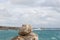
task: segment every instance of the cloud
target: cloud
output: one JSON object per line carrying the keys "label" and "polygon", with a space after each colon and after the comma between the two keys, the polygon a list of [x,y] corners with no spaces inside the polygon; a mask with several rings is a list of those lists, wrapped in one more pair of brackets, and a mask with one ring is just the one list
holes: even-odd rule
{"label": "cloud", "polygon": [[[9,10],[8,14],[5,14],[8,15],[8,16],[2,16],[5,18],[4,20],[6,20],[5,23],[7,23],[7,24],[9,23],[9,24],[13,24],[13,25],[16,24],[16,27],[18,24],[23,24],[23,23],[26,23],[27,24],[27,23],[33,24],[33,25],[36,24],[37,25],[43,24],[44,25],[45,24],[45,25],[49,23],[50,24],[50,23],[53,23],[54,24],[54,22],[56,22],[58,19],[55,18],[60,15],[56,13],[58,13],[51,9],[51,8],[48,8],[48,9],[46,7],[42,7],[42,8],[13,8],[13,9]],[[52,13],[54,13],[53,15]],[[4,15],[3,13],[2,15]],[[6,21],[8,21],[8,22],[6,22]],[[7,11],[6,12],[7,12]],[[10,15],[10,16],[9,16]]]}
{"label": "cloud", "polygon": [[[48,0],[7,0],[7,1],[4,1],[4,0],[2,1],[2,3],[0,3],[0,25],[6,25],[6,26],[20,26],[21,24],[32,24],[33,26],[35,26],[35,27],[38,26],[38,27],[52,27],[53,26],[53,27],[57,27],[58,26],[59,27],[60,25],[59,25],[60,24],[60,7],[59,7],[59,2],[58,3],[56,3],[56,1],[53,0],[49,0],[49,1]],[[58,0],[59,1],[59,0]],[[52,3],[52,4],[51,4]],[[58,5],[57,4],[58,4]],[[57,6],[57,7],[56,7]]]}
{"label": "cloud", "polygon": [[11,0],[11,3],[15,5],[20,5],[31,6],[41,6],[39,5],[45,1],[43,0]]}
{"label": "cloud", "polygon": [[34,7],[38,6],[42,6],[45,7],[43,6],[48,7],[60,7],[60,0],[11,0],[11,3],[16,5],[20,5],[31,6],[36,6]]}
{"label": "cloud", "polygon": [[60,7],[60,0],[45,0],[45,2],[40,5],[45,6],[49,6],[56,7]]}

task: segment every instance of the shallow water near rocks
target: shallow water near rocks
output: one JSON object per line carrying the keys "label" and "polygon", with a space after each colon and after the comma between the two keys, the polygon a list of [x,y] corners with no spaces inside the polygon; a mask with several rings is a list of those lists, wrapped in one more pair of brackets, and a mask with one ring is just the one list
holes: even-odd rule
{"label": "shallow water near rocks", "polygon": [[[39,40],[60,40],[60,30],[34,30],[33,32],[37,34],[38,34],[39,38]],[[18,31],[16,30],[0,30],[0,40],[10,40],[14,37],[18,35]]]}

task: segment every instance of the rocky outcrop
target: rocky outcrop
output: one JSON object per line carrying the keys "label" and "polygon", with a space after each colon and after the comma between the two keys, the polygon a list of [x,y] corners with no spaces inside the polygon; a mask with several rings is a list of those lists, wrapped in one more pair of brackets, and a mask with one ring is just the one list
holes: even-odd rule
{"label": "rocky outcrop", "polygon": [[15,37],[11,40],[38,40],[38,36],[34,33],[33,34],[31,25],[22,25],[22,28],[21,26],[20,30],[18,34],[20,35]]}

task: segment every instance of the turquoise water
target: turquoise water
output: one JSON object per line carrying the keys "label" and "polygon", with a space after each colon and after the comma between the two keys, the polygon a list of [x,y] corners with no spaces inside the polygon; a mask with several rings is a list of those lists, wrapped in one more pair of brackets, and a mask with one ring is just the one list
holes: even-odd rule
{"label": "turquoise water", "polygon": [[[38,30],[33,31],[37,34],[38,34],[39,38],[39,40],[60,40],[60,30],[40,30],[42,31]],[[0,40],[10,40],[14,37],[18,35],[18,31],[14,30],[0,30]]]}

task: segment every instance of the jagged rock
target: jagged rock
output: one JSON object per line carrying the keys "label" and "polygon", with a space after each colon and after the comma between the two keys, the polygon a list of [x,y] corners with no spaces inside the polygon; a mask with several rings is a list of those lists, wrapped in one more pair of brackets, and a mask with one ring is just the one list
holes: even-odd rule
{"label": "jagged rock", "polygon": [[16,36],[16,37],[11,40],[25,40],[20,36]]}
{"label": "jagged rock", "polygon": [[22,25],[22,26],[19,32],[19,36],[16,37],[11,40],[38,40],[38,36],[34,33],[32,31],[32,27],[29,25]]}
{"label": "jagged rock", "polygon": [[20,29],[19,35],[26,35],[32,32],[32,28],[31,25],[22,25],[22,27]]}
{"label": "jagged rock", "polygon": [[22,36],[18,36],[12,39],[13,40],[38,40],[38,36],[36,34],[32,33],[28,34],[30,35]]}

